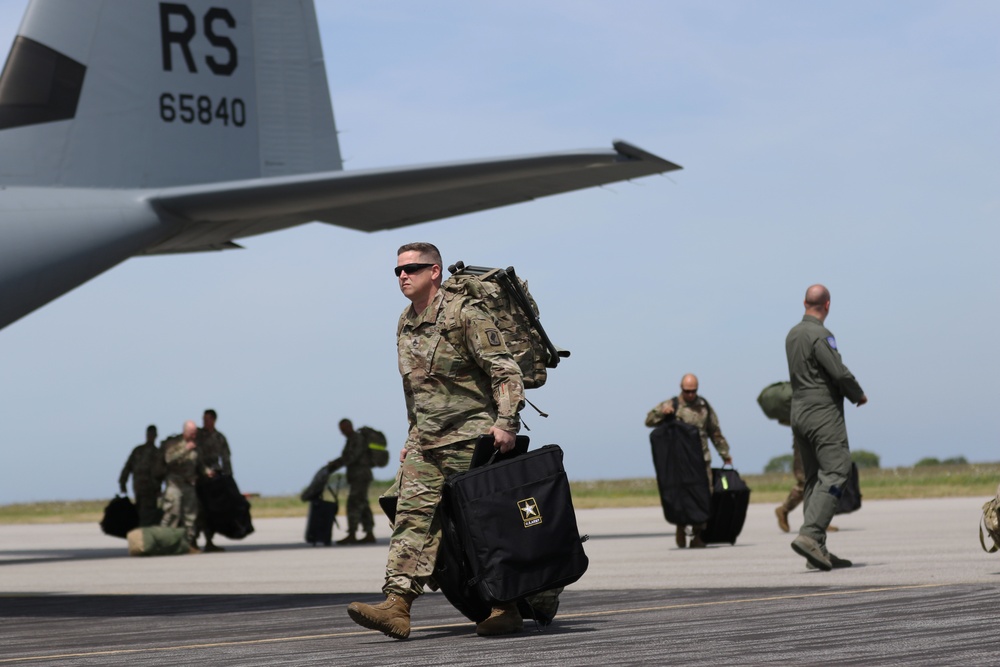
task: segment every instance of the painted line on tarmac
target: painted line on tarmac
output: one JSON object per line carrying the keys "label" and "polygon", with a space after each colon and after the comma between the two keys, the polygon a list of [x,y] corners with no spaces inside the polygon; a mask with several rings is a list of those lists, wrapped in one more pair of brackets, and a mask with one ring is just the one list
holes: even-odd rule
{"label": "painted line on tarmac", "polygon": [[[248,646],[342,638],[378,634],[374,629],[354,631],[261,639],[151,647],[30,656],[0,659],[0,664],[49,660],[59,660],[158,653],[176,651],[186,651],[239,646]],[[687,603],[564,614],[559,614],[558,619],[571,619],[663,611],[728,605],[863,594],[946,587],[954,584],[932,584],[909,585],[810,593]],[[413,627],[411,631],[441,630],[468,626],[472,621],[466,622]]]}

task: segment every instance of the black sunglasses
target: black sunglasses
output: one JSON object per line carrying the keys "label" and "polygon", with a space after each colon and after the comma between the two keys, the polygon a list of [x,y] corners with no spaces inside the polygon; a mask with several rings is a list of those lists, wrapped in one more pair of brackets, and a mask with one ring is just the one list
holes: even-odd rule
{"label": "black sunglasses", "polygon": [[404,270],[409,276],[419,271],[436,265],[432,263],[411,263],[395,267],[394,270],[396,277],[400,277]]}

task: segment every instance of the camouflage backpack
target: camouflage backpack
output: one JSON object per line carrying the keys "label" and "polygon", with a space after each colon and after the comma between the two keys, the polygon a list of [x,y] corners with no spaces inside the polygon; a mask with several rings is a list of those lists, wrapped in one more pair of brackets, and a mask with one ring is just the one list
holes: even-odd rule
{"label": "camouflage backpack", "polygon": [[[981,519],[979,531],[980,542],[983,549],[989,553],[993,553],[1000,549],[1000,487],[998,485],[997,496],[987,501],[983,506],[983,513]],[[991,548],[987,548],[984,537],[984,527],[986,532],[992,540],[993,544]]]}
{"label": "camouflage backpack", "polygon": [[527,283],[516,275],[513,267],[502,269],[472,266],[466,266],[462,261],[448,267],[452,275],[441,287],[450,295],[466,295],[481,301],[491,313],[508,349],[521,370],[525,389],[541,387],[547,380],[547,369],[557,367],[560,358],[571,356],[569,352],[555,347],[541,326],[537,305],[528,290]]}
{"label": "camouflage backpack", "polygon": [[368,448],[369,463],[370,467],[385,467],[389,461],[389,454],[387,446],[387,439],[383,433],[369,426],[363,426],[358,429]]}

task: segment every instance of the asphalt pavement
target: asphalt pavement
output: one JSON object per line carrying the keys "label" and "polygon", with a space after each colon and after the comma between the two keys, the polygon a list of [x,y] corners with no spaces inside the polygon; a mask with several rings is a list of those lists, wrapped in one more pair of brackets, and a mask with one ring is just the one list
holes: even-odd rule
{"label": "asphalt pavement", "polygon": [[411,639],[398,642],[354,625],[345,612],[352,600],[379,601],[389,530],[381,516],[375,545],[315,547],[303,543],[304,519],[259,519],[254,533],[240,542],[221,540],[225,553],[149,558],[127,557],[125,541],[103,535],[95,524],[0,526],[0,665],[187,665],[197,662],[216,665],[717,665],[721,664],[942,665],[1000,664],[994,633],[1000,582],[1000,555],[982,552],[976,527],[984,498],[866,501],[857,513],[837,517],[828,544],[831,551],[855,562],[851,568],[829,572],[810,571],[789,546],[792,536],[778,530],[771,505],[752,504],[737,544],[679,550],[659,508],[596,509],[577,512],[591,566],[584,577],[564,592],[557,621],[545,629],[528,621],[522,634],[486,639],[439,594],[431,592],[414,602]]}

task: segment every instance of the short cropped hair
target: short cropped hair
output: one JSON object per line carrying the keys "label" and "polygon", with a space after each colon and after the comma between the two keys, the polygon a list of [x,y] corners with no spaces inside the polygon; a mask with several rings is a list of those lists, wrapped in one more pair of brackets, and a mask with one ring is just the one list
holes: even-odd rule
{"label": "short cropped hair", "polygon": [[427,259],[441,267],[442,261],[440,253],[437,247],[430,243],[424,242],[412,242],[399,247],[397,252],[397,256],[405,252],[412,251],[418,252],[422,257]]}

